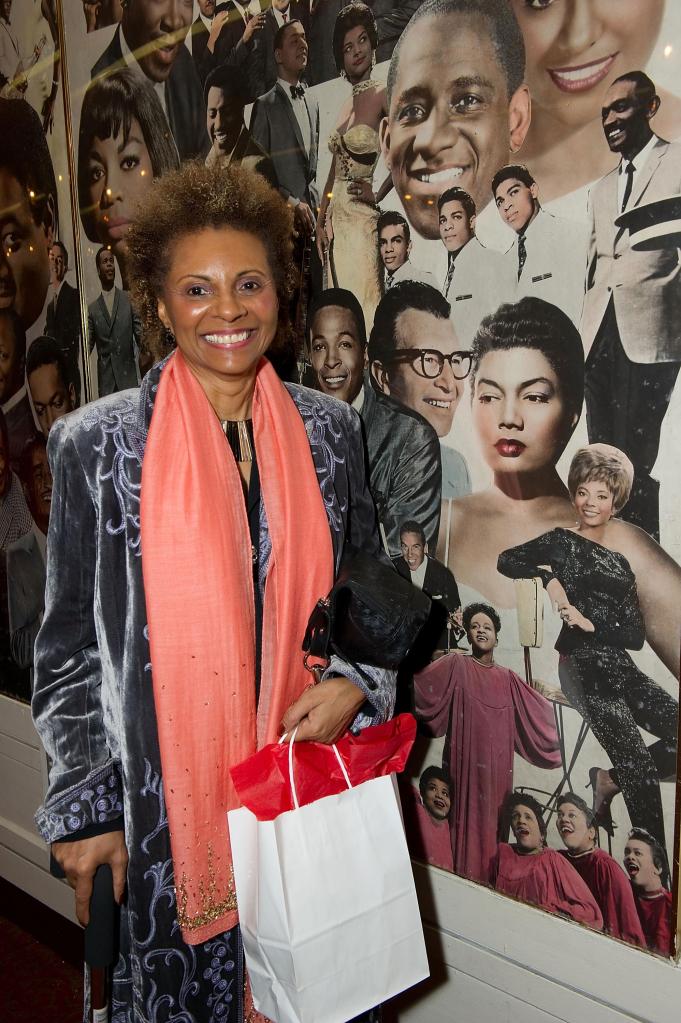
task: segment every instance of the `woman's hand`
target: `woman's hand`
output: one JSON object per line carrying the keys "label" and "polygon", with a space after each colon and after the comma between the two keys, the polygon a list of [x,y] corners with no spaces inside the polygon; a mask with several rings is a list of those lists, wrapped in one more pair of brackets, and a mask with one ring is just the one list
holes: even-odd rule
{"label": "woman's hand", "polygon": [[75,906],[78,919],[82,926],[88,925],[90,913],[90,899],[92,894],[94,874],[100,865],[107,863],[112,868],[114,895],[116,902],[120,904],[125,890],[128,855],[123,831],[114,831],[82,840],[71,842],[54,843],[51,847],[52,854],[64,871],[68,883],[75,891]]}
{"label": "woman's hand", "polygon": [[288,733],[298,726],[296,740],[316,741],[328,744],[333,743],[345,733],[365,700],[365,695],[353,682],[343,677],[336,677],[307,688],[294,704],[285,713],[282,723],[284,731]]}
{"label": "woman's hand", "polygon": [[572,605],[568,604],[560,610],[560,616],[564,623],[570,628],[576,627],[587,633],[591,633],[595,632],[595,628],[592,622],[588,619],[576,608]]}
{"label": "woman's hand", "polygon": [[366,179],[358,179],[350,182],[347,187],[348,193],[357,201],[363,202],[374,207],[377,200],[370,181]]}
{"label": "woman's hand", "polygon": [[326,212],[319,214],[316,223],[316,239],[317,249],[322,265],[325,260],[325,255],[328,250],[333,239],[333,225],[331,208],[327,207]]}

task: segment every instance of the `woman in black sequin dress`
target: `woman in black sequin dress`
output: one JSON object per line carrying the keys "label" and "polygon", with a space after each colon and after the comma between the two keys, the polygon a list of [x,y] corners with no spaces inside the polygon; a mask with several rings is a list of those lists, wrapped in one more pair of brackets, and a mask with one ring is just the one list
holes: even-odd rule
{"label": "woman in black sequin dress", "polygon": [[[592,770],[591,775],[597,803],[603,813],[613,795],[621,790],[633,825],[648,829],[664,847],[664,827],[659,782],[675,775],[678,705],[675,699],[638,668],[627,651],[641,649],[647,636],[634,571],[623,551],[627,531],[636,528],[612,518],[626,503],[634,473],[627,456],[606,445],[592,445],[577,452],[570,468],[568,486],[579,518],[576,529],[556,528],[525,544],[501,552],[497,570],[510,578],[539,576],[564,624],[555,646],[560,655],[559,672],[562,690],[590,727],[613,764],[611,771]],[[646,748],[639,727],[658,737],[658,741]]]}

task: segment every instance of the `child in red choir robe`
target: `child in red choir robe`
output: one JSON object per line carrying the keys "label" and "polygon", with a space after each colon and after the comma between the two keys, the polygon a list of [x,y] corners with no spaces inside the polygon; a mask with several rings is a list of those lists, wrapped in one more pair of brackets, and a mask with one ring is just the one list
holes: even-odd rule
{"label": "child in red choir robe", "polygon": [[672,955],[672,933],[671,926],[672,894],[661,883],[662,876],[667,874],[666,856],[663,849],[654,837],[644,829],[634,827],[629,833],[624,851],[624,866],[630,879],[636,905],[647,947],[651,950],[665,956]]}
{"label": "child in red choir robe", "polygon": [[501,621],[494,608],[478,602],[463,609],[463,622],[472,651],[471,655],[452,654],[441,657],[414,678],[415,712],[422,731],[435,737],[446,736],[443,755],[443,769],[451,776],[453,787],[453,806],[450,823],[455,873],[486,883],[491,883],[490,869],[495,857],[499,838],[499,813],[504,800],[513,787],[513,752],[537,767],[554,768],[561,765],[558,739],[552,705],[511,670],[495,663],[493,656]]}
{"label": "child in red choir robe", "polygon": [[518,899],[534,904],[548,911],[563,915],[601,931],[603,924],[602,914],[591,892],[580,876],[559,852],[546,846],[546,826],[540,805],[534,797],[520,792],[512,792],[505,802],[504,815],[509,822],[516,841],[515,845],[499,844],[493,875],[495,888]]}
{"label": "child in red choir robe", "polygon": [[449,778],[441,768],[432,766],[425,769],[420,778],[418,791],[413,785],[402,786],[402,803],[409,849],[412,856],[425,862],[453,872],[453,860],[449,820],[451,806],[450,783]]}
{"label": "child in red choir robe", "polygon": [[566,848],[559,851],[580,875],[593,895],[602,913],[605,932],[623,940],[642,947],[646,945],[631,887],[624,872],[619,865],[610,855],[595,844],[597,830],[593,812],[581,797],[568,791],[557,800],[557,829]]}

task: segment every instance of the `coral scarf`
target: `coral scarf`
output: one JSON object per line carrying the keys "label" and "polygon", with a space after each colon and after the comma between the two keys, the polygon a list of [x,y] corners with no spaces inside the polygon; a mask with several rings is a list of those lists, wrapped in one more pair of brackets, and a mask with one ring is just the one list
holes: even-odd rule
{"label": "coral scarf", "polygon": [[289,394],[266,359],[258,367],[253,403],[254,437],[264,503],[272,545],[264,598],[260,697],[256,715],[255,686],[255,623],[251,544],[242,481],[221,426],[200,385],[178,350],[166,365],[160,379],[143,462],[141,497],[141,547],[155,705],[179,917],[185,941],[196,945],[233,926],[237,920],[226,812],[239,804],[228,769],[277,737],[283,713],[310,681],[302,663],[301,645],[307,620],[318,598],[327,594],[333,582],[333,554],[330,533],[304,423]]}

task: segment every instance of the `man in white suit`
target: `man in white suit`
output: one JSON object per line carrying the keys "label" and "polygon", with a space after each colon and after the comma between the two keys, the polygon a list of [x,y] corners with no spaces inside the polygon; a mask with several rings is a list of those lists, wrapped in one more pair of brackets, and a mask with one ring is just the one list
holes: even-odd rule
{"label": "man in white suit", "polygon": [[590,193],[591,229],[582,333],[587,353],[585,392],[589,441],[611,443],[625,451],[635,466],[635,479],[632,494],[622,514],[657,538],[659,533],[658,483],[649,476],[657,455],[661,424],[675,383],[681,359],[681,257],[680,249],[669,238],[649,241],[645,249],[634,249],[626,215],[619,224],[617,218],[643,205],[681,194],[681,144],[666,142],[654,134],[649,123],[661,104],[651,80],[641,71],[633,71],[617,78],[607,91],[602,112],[603,129],[610,149],[621,155],[620,165],[595,184]]}
{"label": "man in white suit", "polygon": [[487,248],[480,243],[475,235],[476,208],[472,197],[464,190],[455,186],[444,191],[438,200],[438,219],[440,236],[448,255],[448,267],[442,289],[444,296],[451,305],[451,317],[462,348],[469,348],[482,319],[496,310],[500,304],[514,300],[514,277],[503,254]]}
{"label": "man in white suit", "polygon": [[503,167],[495,175],[492,182],[492,191],[495,203],[502,219],[517,235],[506,256],[510,271],[517,279],[515,302],[526,296],[537,296],[561,308],[579,328],[584,300],[584,268],[586,264],[589,231],[581,224],[549,213],[540,205],[537,183],[525,166],[516,164]]}

